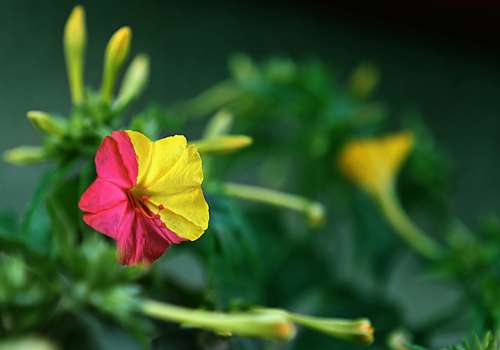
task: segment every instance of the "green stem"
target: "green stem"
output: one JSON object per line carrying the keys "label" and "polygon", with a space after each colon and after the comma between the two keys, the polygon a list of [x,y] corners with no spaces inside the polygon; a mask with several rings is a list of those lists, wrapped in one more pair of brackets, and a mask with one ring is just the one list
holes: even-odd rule
{"label": "green stem", "polygon": [[172,305],[151,300],[145,300],[139,305],[139,310],[144,314],[150,317],[166,321],[170,321],[177,322],[184,326],[207,329],[215,332],[219,334],[229,336],[233,334],[270,339],[290,340],[295,334],[295,326],[290,322],[286,316],[274,313],[230,313],[214,312],[202,310],[196,310]]}
{"label": "green stem", "polygon": [[440,256],[442,251],[440,246],[431,238],[418,228],[408,216],[402,208],[399,202],[392,186],[390,186],[388,191],[384,191],[377,196],[378,202],[386,218],[392,225],[400,236],[421,255],[430,259],[434,259]]}
{"label": "green stem", "polygon": [[268,204],[293,210],[303,213],[307,216],[311,224],[316,225],[321,223],[324,219],[324,208],[320,203],[311,201],[309,199],[296,195],[290,194],[255,186],[232,183],[224,183],[222,186],[222,191],[225,195],[241,199]]}

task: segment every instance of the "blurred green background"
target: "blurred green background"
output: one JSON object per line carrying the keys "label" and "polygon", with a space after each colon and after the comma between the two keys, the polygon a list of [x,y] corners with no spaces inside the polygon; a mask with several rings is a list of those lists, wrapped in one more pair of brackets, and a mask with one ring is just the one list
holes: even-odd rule
{"label": "blurred green background", "polygon": [[[496,49],[480,42],[491,35],[485,26],[479,27],[468,22],[466,16],[454,22],[455,13],[446,7],[437,12],[431,9],[410,15],[404,10],[392,9],[389,15],[383,7],[375,10],[316,2],[186,1],[181,2],[151,1],[105,1],[81,2],[86,7],[89,32],[86,78],[96,86],[100,80],[102,55],[106,43],[112,32],[122,25],[130,25],[134,31],[133,52],[147,52],[152,60],[152,79],[147,94],[147,100],[165,104],[193,96],[227,76],[227,57],[233,53],[244,52],[258,59],[278,54],[300,59],[315,57],[332,64],[333,70],[342,76],[360,62],[371,62],[380,69],[381,81],[376,98],[386,103],[394,120],[411,111],[421,114],[443,149],[450,155],[455,176],[453,201],[456,214],[467,221],[500,207],[498,152],[500,142],[498,116],[500,89],[500,74]],[[28,110],[68,111],[70,107],[61,43],[63,25],[75,1],[50,1],[3,0],[0,4],[0,59],[1,151],[20,144],[38,144],[39,136],[24,117]],[[2,163],[0,167],[1,207],[21,210],[32,192],[43,167],[19,168]]]}

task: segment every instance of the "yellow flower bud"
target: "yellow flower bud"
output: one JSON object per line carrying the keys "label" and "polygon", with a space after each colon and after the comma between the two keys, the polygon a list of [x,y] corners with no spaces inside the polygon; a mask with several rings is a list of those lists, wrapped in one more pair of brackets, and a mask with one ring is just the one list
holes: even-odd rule
{"label": "yellow flower bud", "polygon": [[5,151],[3,157],[6,162],[16,165],[26,165],[39,163],[47,159],[48,157],[44,149],[40,147],[32,146],[21,146]]}
{"label": "yellow flower bud", "polygon": [[46,134],[51,135],[57,135],[61,136],[64,135],[64,128],[60,119],[56,119],[47,113],[39,111],[29,111],[27,114],[28,119],[32,122],[33,125]]}
{"label": "yellow flower bud", "polygon": [[130,27],[122,27],[113,34],[106,48],[102,87],[102,94],[103,100],[109,103],[112,98],[113,90],[118,74],[126,59],[129,52],[132,33]]}
{"label": "yellow flower bud", "polygon": [[85,13],[82,6],[75,6],[66,23],[64,33],[64,50],[68,76],[73,104],[79,104],[83,101],[84,93],[83,79],[84,59],[84,53],[86,45]]}
{"label": "yellow flower bud", "polygon": [[149,59],[146,55],[138,55],[132,62],[126,72],[117,98],[112,108],[119,110],[125,107],[140,95],[145,88],[148,82],[150,66]]}
{"label": "yellow flower bud", "polygon": [[410,132],[403,132],[397,134],[379,138],[358,140],[348,143],[341,152],[339,160],[339,165],[344,174],[365,190],[372,194],[378,195],[391,187],[403,162],[407,157],[413,146],[414,138]]}
{"label": "yellow flower bud", "polygon": [[251,137],[243,135],[225,135],[203,140],[197,141],[193,143],[197,146],[199,152],[207,154],[207,153],[214,154],[227,153],[236,151],[249,146],[252,144],[253,140]]}

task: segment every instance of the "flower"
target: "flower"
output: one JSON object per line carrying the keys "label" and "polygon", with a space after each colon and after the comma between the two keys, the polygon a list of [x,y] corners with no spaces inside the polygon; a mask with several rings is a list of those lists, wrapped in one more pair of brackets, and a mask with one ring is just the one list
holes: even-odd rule
{"label": "flower", "polygon": [[439,257],[441,253],[441,248],[438,243],[428,236],[413,223],[401,206],[397,197],[394,185],[395,180],[401,166],[413,147],[414,137],[409,131],[379,138],[353,141],[347,144],[341,152],[339,162],[342,171],[358,185],[370,193],[377,202],[384,215],[394,228],[397,233],[411,246],[422,255],[429,258]]}
{"label": "flower", "polygon": [[401,132],[401,133],[373,139],[365,139],[353,141],[347,144],[341,152],[339,162],[341,170],[352,180],[369,193],[377,195],[391,188],[395,178],[402,164],[411,150],[414,142],[414,136],[409,132]]}
{"label": "flower", "polygon": [[202,164],[196,145],[188,145],[185,136],[176,135],[153,142],[141,133],[133,131],[115,131],[109,136],[105,137],[97,152],[95,159],[97,178],[82,195],[78,206],[84,212],[83,220],[94,229],[116,240],[121,263],[128,265],[153,262],[171,245],[186,240],[195,240],[201,236],[208,227],[209,216],[208,207],[201,188],[203,179]]}

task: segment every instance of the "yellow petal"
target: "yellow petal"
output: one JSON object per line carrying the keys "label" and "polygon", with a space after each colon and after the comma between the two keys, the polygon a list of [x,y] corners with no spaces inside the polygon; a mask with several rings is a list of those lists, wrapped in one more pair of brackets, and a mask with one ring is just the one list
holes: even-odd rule
{"label": "yellow petal", "polygon": [[201,159],[195,145],[187,145],[186,137],[179,135],[165,138],[153,143],[145,136],[137,132],[127,131],[137,156],[138,164],[138,175],[136,191],[139,195],[146,195],[150,198],[147,204],[150,210],[154,213],[158,212],[158,206],[164,206],[160,212],[161,218],[168,228],[181,237],[190,240],[196,240],[208,228],[209,212],[201,187],[203,176]]}
{"label": "yellow petal", "polygon": [[208,210],[208,206],[205,200],[201,187],[197,187],[193,189],[169,195],[152,195],[149,200],[158,206],[161,204],[170,211],[187,219],[197,226],[205,230],[208,226],[209,217]]}
{"label": "yellow petal", "polygon": [[342,171],[355,182],[367,191],[375,194],[388,188],[394,180],[403,162],[412,148],[414,139],[410,132],[403,132],[401,133],[380,138],[359,140],[353,141],[346,145],[341,153],[339,161]]}
{"label": "yellow petal", "polygon": [[137,184],[142,183],[148,170],[151,159],[153,148],[153,142],[147,137],[141,133],[135,131],[127,130],[126,132],[130,139],[137,157],[138,167],[138,171]]}
{"label": "yellow petal", "polygon": [[[162,159],[163,165],[157,164],[163,168],[150,172],[156,172],[158,176],[156,176],[150,181],[148,175],[147,188],[151,193],[164,194],[173,194],[192,189],[201,185],[203,181],[203,177],[202,162],[199,153],[194,145],[190,145],[186,147],[186,139],[182,136],[182,145],[172,142],[169,148],[170,151],[168,160]],[[151,169],[153,167],[155,157],[153,157]],[[155,155],[158,150],[155,146]],[[176,142],[180,139],[175,139]]]}

